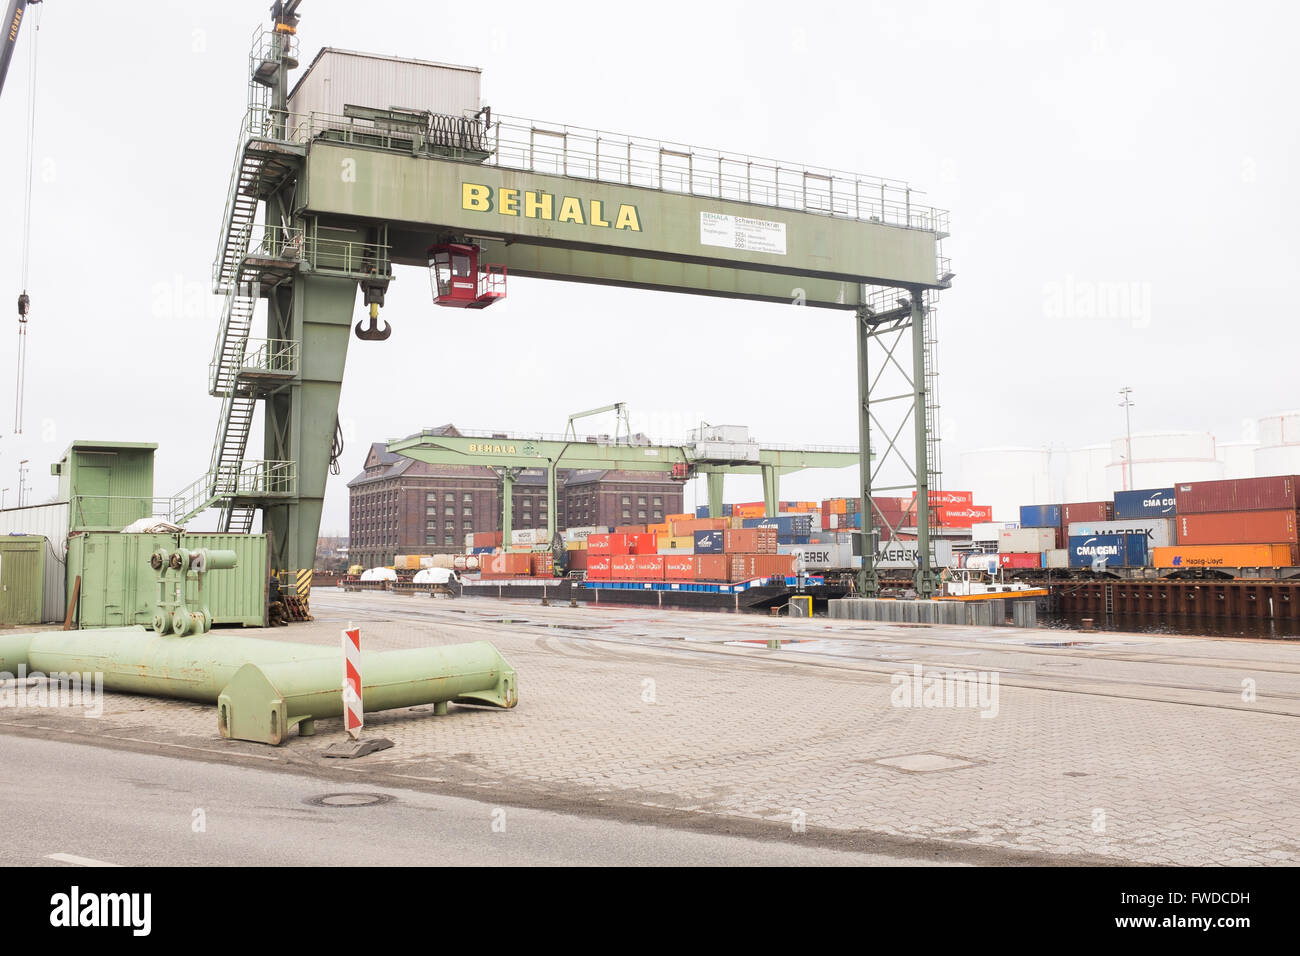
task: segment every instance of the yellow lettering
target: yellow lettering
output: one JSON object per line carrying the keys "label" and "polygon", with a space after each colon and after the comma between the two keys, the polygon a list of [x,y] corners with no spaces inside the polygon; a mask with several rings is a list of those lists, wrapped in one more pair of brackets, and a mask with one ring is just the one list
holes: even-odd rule
{"label": "yellow lettering", "polygon": [[506,215],[517,216],[519,208],[519,192],[517,189],[501,187],[498,194],[499,202],[499,213]]}
{"label": "yellow lettering", "polygon": [[490,186],[471,183],[462,183],[462,208],[468,210],[486,212],[492,211],[493,206]]}
{"label": "yellow lettering", "polygon": [[621,229],[629,229],[633,231],[641,231],[638,212],[635,205],[622,204],[619,209],[614,227],[616,230]]}
{"label": "yellow lettering", "polygon": [[563,222],[573,222],[579,224],[584,224],[584,220],[580,201],[573,197],[565,196],[562,200],[560,210],[556,221]]}
{"label": "yellow lettering", "polygon": [[607,227],[611,224],[602,218],[602,201],[596,200],[591,200],[590,204],[591,212],[589,225]]}
{"label": "yellow lettering", "polygon": [[540,192],[524,192],[524,216],[530,218],[538,218],[549,220],[553,219],[553,198],[550,193]]}

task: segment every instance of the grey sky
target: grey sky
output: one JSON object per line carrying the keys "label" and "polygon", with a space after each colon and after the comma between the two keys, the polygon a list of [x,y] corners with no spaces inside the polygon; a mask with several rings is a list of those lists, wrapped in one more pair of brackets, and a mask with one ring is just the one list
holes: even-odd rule
{"label": "grey sky", "polygon": [[[714,4],[550,4],[474,5],[306,0],[300,30],[304,65],[322,44],[482,66],[484,98],[496,111],[909,180],[951,214],[954,286],[940,301],[944,460],[955,466],[961,450],[995,444],[1076,446],[1108,440],[1123,430],[1115,389],[1135,387],[1134,429],[1199,429],[1239,438],[1241,420],[1298,405],[1295,384],[1297,154],[1295,6],[1280,4]],[[245,96],[248,43],[269,2],[157,3],[128,9],[84,0],[46,0],[41,28],[26,431],[12,435],[14,308],[0,334],[0,486],[17,489],[16,460],[32,459],[35,502],[54,494],[47,466],[74,437],[159,441],[158,493],[174,493],[206,468],[220,403],[205,391],[219,300],[206,289]],[[341,410],[349,438],[342,477],[331,480],[323,533],[346,530],[346,479],[358,471],[367,444],[439,423],[560,432],[570,411],[626,400],[635,430],[674,439],[699,420],[746,425],[768,442],[855,443],[853,337],[848,314],[527,280],[512,281],[508,301],[471,317],[433,308],[424,271],[401,269],[383,314],[396,330],[387,343],[352,342]],[[0,104],[0,174],[6,184],[0,245],[12,302],[18,282],[29,34],[20,42]],[[854,471],[786,478],[781,496],[808,499],[853,492]],[[1118,316],[1087,304],[1089,291],[1132,293]],[[757,479],[728,485],[728,498],[760,497]],[[505,345],[532,345],[532,355],[509,357]]]}

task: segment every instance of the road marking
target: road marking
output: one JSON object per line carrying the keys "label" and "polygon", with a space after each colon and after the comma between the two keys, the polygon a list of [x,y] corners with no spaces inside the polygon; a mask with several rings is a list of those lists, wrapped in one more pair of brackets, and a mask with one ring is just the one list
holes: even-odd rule
{"label": "road marking", "polygon": [[75,855],[62,853],[49,854],[46,858],[60,862],[67,863],[71,865],[87,867],[118,867],[121,865]]}

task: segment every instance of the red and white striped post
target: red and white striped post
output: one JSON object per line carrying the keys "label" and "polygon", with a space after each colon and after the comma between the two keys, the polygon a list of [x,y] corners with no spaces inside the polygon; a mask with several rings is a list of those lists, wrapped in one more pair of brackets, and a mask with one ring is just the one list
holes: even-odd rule
{"label": "red and white striped post", "polygon": [[354,628],[349,621],[349,627],[342,632],[342,639],[344,656],[343,685],[342,691],[345,728],[350,737],[355,740],[359,739],[363,718],[359,628]]}

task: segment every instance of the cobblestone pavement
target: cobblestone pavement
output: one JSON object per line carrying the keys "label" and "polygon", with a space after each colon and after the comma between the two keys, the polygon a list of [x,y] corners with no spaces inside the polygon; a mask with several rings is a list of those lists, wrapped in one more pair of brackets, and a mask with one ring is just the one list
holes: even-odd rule
{"label": "cobblestone pavement", "polygon": [[[520,704],[511,711],[452,706],[444,718],[422,708],[367,715],[367,732],[391,738],[395,747],[339,768],[319,753],[342,734],[339,720],[320,720],[317,735],[272,748],[219,738],[213,706],[106,693],[103,716],[91,720],[68,709],[0,707],[0,730],[51,734],[188,755],[365,775],[521,804],[563,803],[578,812],[641,812],[674,826],[736,824],[748,832],[831,838],[870,838],[902,855],[982,852],[982,862],[1138,862],[1158,864],[1300,863],[1300,645],[1280,642],[791,619],[631,608],[556,607],[485,599],[445,600],[318,589],[312,596],[316,623],[242,634],[334,645],[346,620],[361,625],[365,649],[377,650],[492,639],[518,673]],[[939,707],[924,692],[902,697],[951,672],[974,673],[975,684],[939,684],[939,698],[982,684],[986,696]]]}

